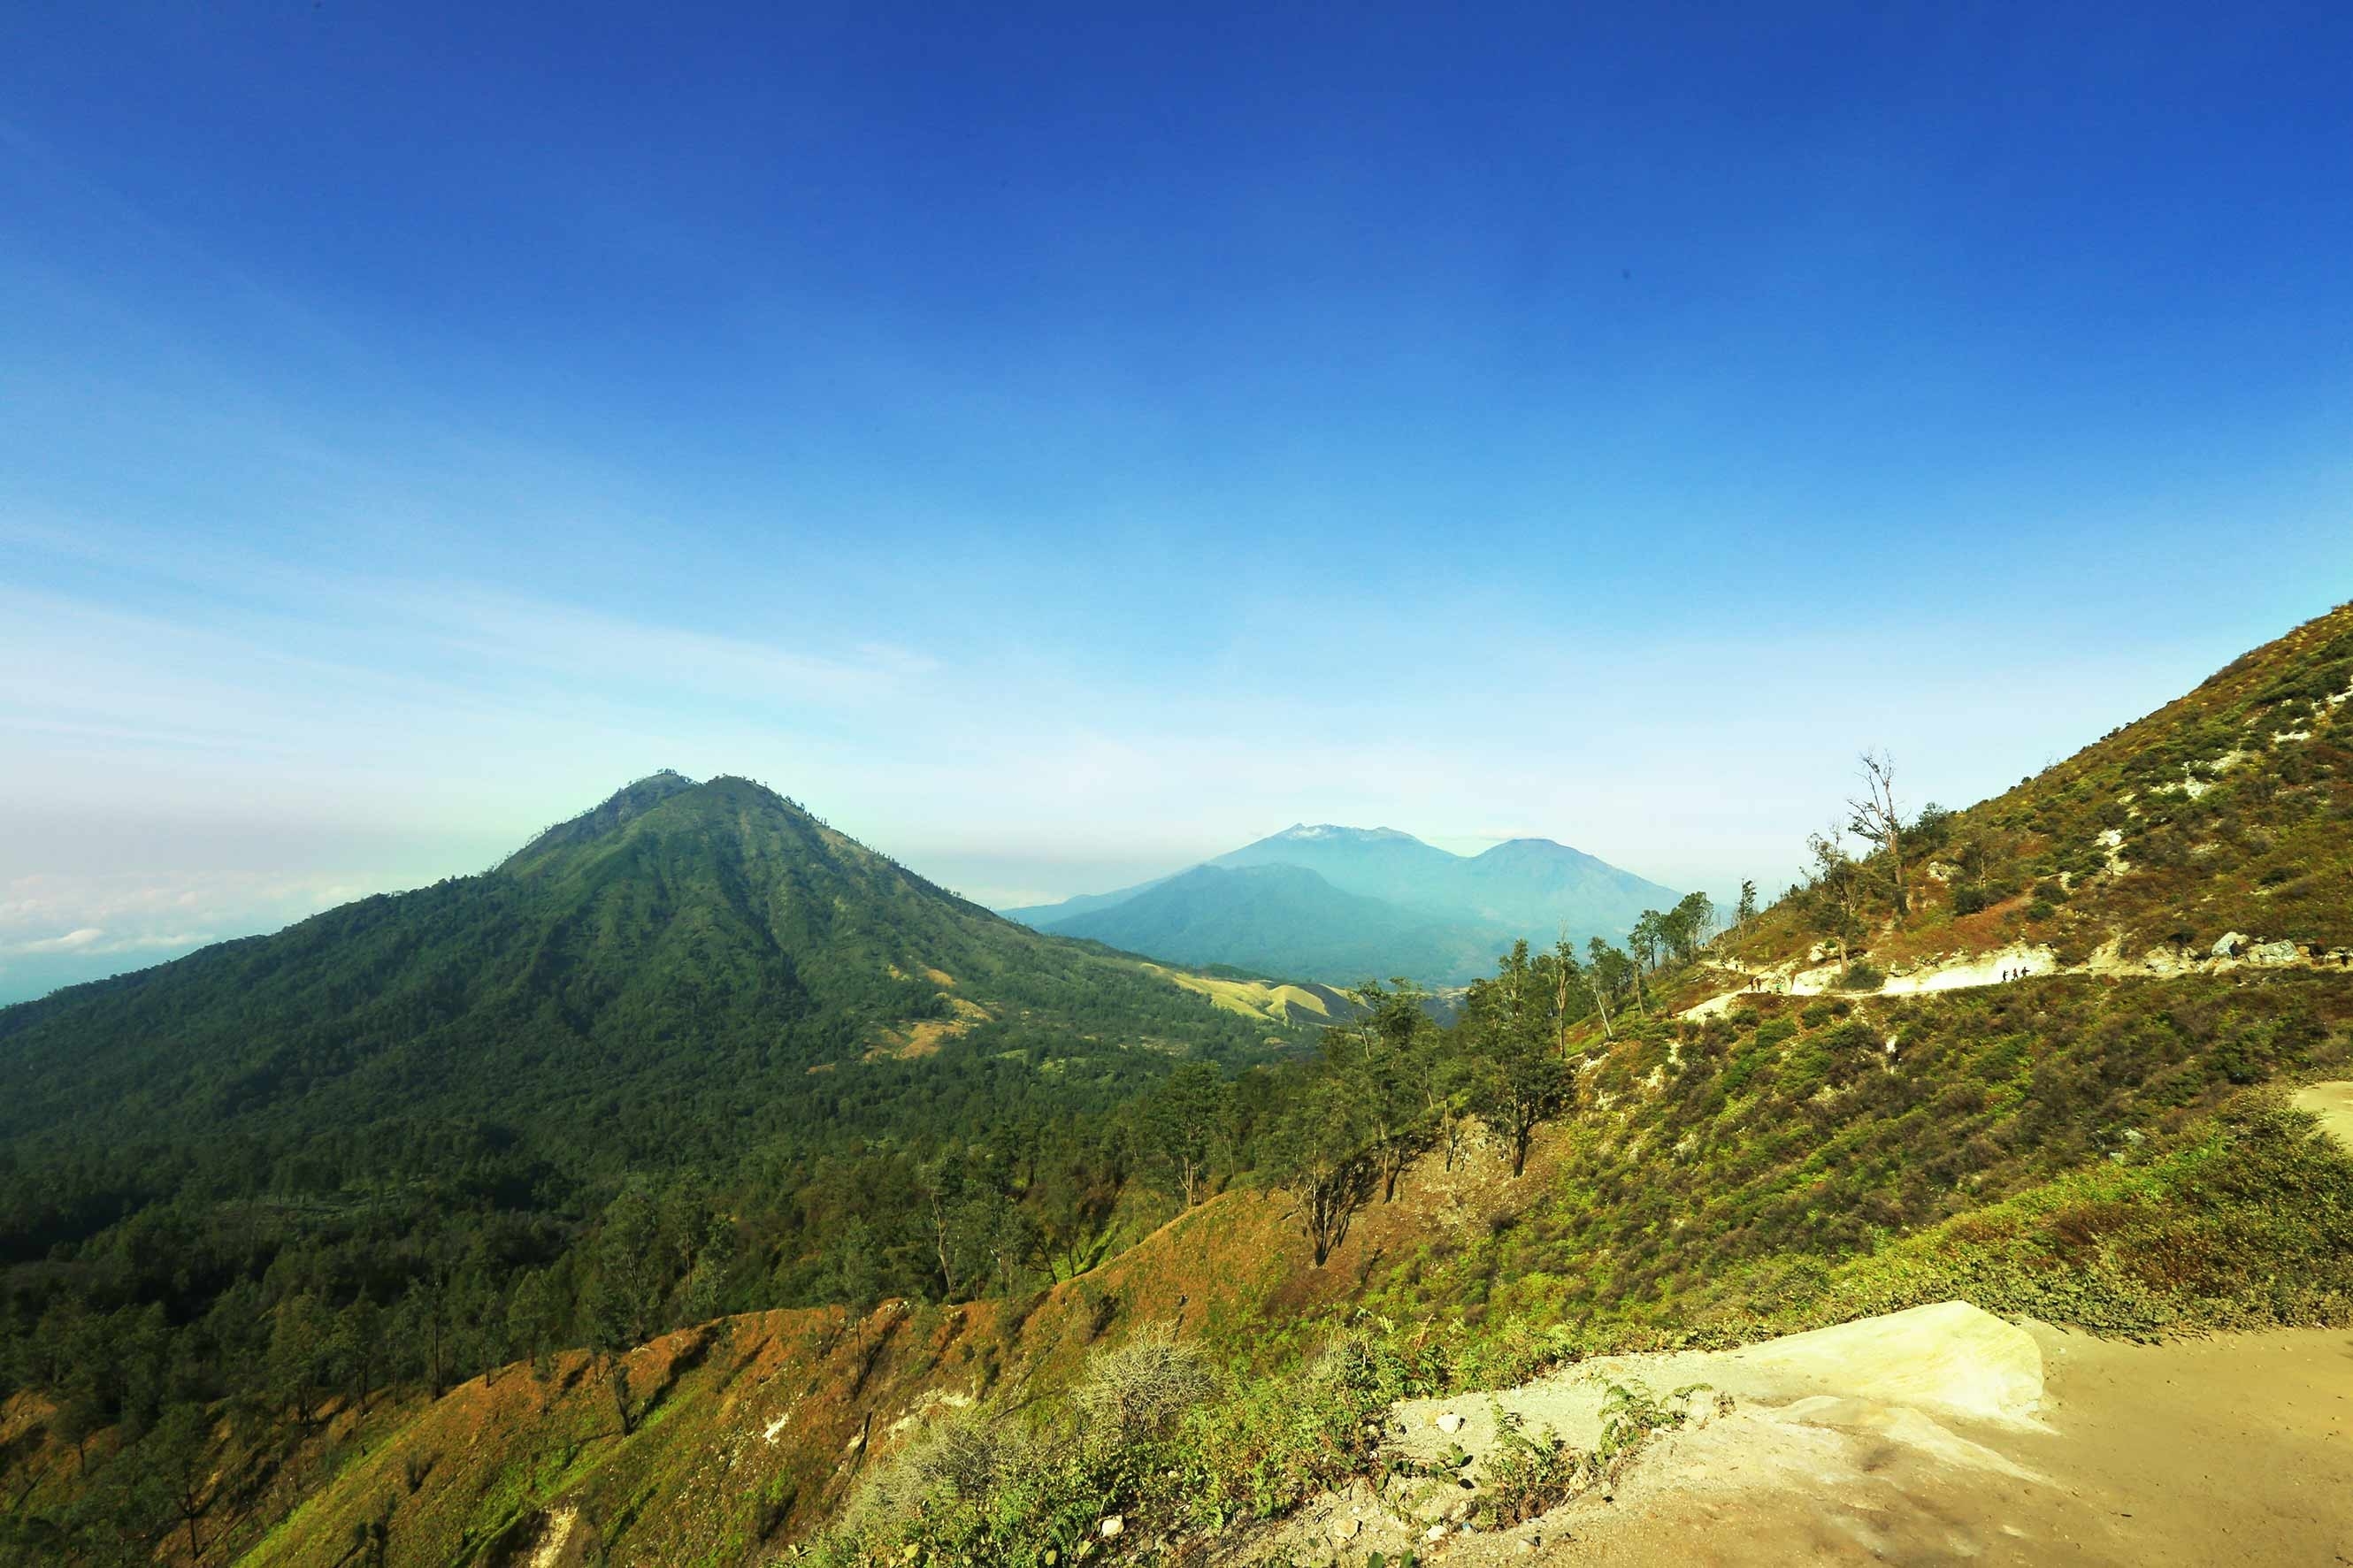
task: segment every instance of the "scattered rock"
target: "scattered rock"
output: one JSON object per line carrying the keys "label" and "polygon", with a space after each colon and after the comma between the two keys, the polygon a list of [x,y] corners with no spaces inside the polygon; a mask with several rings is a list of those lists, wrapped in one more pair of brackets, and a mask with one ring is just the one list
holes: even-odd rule
{"label": "scattered rock", "polygon": [[2270,965],[2295,964],[2301,955],[2295,942],[2288,941],[2276,941],[2260,944],[2252,948],[2247,955],[2252,962]]}
{"label": "scattered rock", "polygon": [[1331,1520],[1328,1530],[1335,1539],[1344,1541],[1354,1539],[1362,1530],[1362,1521],[1355,1518]]}
{"label": "scattered rock", "polygon": [[2233,956],[2239,948],[2252,940],[2243,933],[2231,931],[2218,939],[2211,949],[2211,956],[2220,958]]}
{"label": "scattered rock", "polygon": [[1432,1524],[1424,1533],[1425,1542],[1435,1543],[1443,1540],[1448,1532],[1445,1524]]}
{"label": "scattered rock", "polygon": [[1454,1412],[1449,1411],[1439,1415],[1434,1423],[1440,1430],[1450,1435],[1459,1432],[1464,1425],[1464,1417]]}
{"label": "scattered rock", "polygon": [[1113,1515],[1103,1520],[1099,1526],[1099,1534],[1105,1539],[1116,1538],[1124,1532],[1124,1516]]}

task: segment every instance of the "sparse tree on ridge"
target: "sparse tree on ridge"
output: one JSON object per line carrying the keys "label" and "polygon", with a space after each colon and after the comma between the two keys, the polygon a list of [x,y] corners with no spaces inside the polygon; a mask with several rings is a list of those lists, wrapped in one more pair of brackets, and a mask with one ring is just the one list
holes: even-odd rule
{"label": "sparse tree on ridge", "polygon": [[1419,1076],[1425,1116],[1433,1138],[1444,1151],[1445,1170],[1451,1171],[1461,1152],[1471,1110],[1472,1083],[1470,1064],[1458,1051],[1448,1049],[1430,1053]]}
{"label": "sparse tree on ridge", "polygon": [[1862,778],[1866,786],[1863,797],[1848,802],[1852,815],[1848,828],[1888,856],[1894,913],[1899,923],[1909,915],[1904,865],[1903,822],[1894,789],[1894,765],[1886,752],[1867,751],[1861,754]]}
{"label": "sparse tree on ridge", "polygon": [[191,1559],[202,1557],[197,1523],[211,1506],[206,1494],[210,1477],[211,1423],[201,1406],[189,1402],[167,1407],[148,1440],[141,1445],[140,1457],[148,1476],[168,1489],[171,1510],[187,1531]]}
{"label": "sparse tree on ridge", "polygon": [[1842,966],[1851,966],[1851,944],[1862,929],[1855,909],[1859,868],[1845,853],[1837,826],[1825,834],[1810,835],[1808,847],[1812,858],[1804,889],[1815,930],[1838,944]]}
{"label": "sparse tree on ridge", "polygon": [[1472,984],[1465,1004],[1465,1026],[1475,1056],[1473,1105],[1482,1121],[1511,1148],[1514,1177],[1523,1173],[1535,1127],[1557,1115],[1568,1103],[1572,1081],[1568,1068],[1554,1049],[1546,989],[1530,960],[1525,941],[1521,941],[1500,961],[1497,976]]}
{"label": "sparse tree on ridge", "polygon": [[1611,999],[1623,989],[1622,981],[1633,965],[1628,956],[1598,936],[1588,940],[1588,963],[1585,971],[1588,991],[1593,997],[1603,1026],[1605,1040],[1615,1040],[1609,1008]]}
{"label": "sparse tree on ridge", "polygon": [[1423,1064],[1423,1043],[1433,1027],[1423,1007],[1424,994],[1408,979],[1397,978],[1388,989],[1372,981],[1350,993],[1366,1012],[1353,1026],[1326,1032],[1326,1047],[1356,1100],[1365,1125],[1367,1153],[1377,1171],[1384,1202],[1394,1201],[1398,1183],[1407,1164],[1429,1144],[1424,1099],[1416,1081]]}
{"label": "sparse tree on ridge", "polygon": [[1714,904],[1705,893],[1695,891],[1686,895],[1662,920],[1661,929],[1667,946],[1678,962],[1690,963],[1709,939],[1715,916]]}
{"label": "sparse tree on ridge", "polygon": [[1314,1074],[1275,1127],[1274,1184],[1293,1196],[1313,1249],[1314,1265],[1320,1268],[1344,1241],[1354,1215],[1369,1197],[1377,1176],[1366,1152],[1366,1126],[1355,1095],[1337,1074],[1329,1071]]}
{"label": "sparse tree on ridge", "polygon": [[1207,1182],[1210,1163],[1220,1141],[1231,1090],[1215,1066],[1202,1061],[1180,1065],[1142,1101],[1137,1120],[1140,1140],[1182,1211],[1193,1206]]}
{"label": "sparse tree on ridge", "polygon": [[1566,1060],[1567,1053],[1567,1031],[1572,1016],[1570,1005],[1571,989],[1585,983],[1572,947],[1564,930],[1557,938],[1551,958],[1555,993],[1553,1005],[1556,1054]]}

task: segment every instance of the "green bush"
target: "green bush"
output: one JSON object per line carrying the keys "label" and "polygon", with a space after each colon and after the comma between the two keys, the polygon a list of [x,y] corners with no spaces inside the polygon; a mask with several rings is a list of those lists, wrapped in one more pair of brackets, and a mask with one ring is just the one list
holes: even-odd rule
{"label": "green bush", "polygon": [[1883,986],[1885,978],[1883,973],[1866,963],[1856,963],[1849,966],[1838,978],[1837,984],[1841,990],[1852,992],[1876,992]]}

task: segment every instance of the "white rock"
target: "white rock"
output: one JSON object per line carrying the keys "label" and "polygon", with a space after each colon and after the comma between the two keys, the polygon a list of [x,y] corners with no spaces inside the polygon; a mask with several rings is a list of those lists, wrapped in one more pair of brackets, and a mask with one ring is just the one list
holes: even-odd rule
{"label": "white rock", "polygon": [[1433,1524],[1425,1531],[1424,1540],[1433,1543],[1442,1541],[1448,1532],[1444,1524]]}
{"label": "white rock", "polygon": [[1105,1539],[1119,1537],[1124,1531],[1124,1516],[1114,1515],[1103,1520],[1099,1526],[1099,1534]]}
{"label": "white rock", "polygon": [[2233,931],[2227,933],[2217,940],[2211,949],[2211,955],[2217,958],[2232,956],[2239,947],[2252,940],[2244,934]]}
{"label": "white rock", "polygon": [[2247,955],[2253,963],[2273,965],[2284,965],[2296,963],[2301,954],[2293,941],[2277,941],[2255,945]]}
{"label": "white rock", "polygon": [[1440,1431],[1451,1435],[1461,1430],[1464,1424],[1464,1417],[1458,1414],[1451,1411],[1440,1415],[1434,1423]]}
{"label": "white rock", "polygon": [[1330,1521],[1329,1531],[1335,1539],[1344,1541],[1353,1539],[1362,1529],[1361,1521],[1356,1518],[1334,1519]]}

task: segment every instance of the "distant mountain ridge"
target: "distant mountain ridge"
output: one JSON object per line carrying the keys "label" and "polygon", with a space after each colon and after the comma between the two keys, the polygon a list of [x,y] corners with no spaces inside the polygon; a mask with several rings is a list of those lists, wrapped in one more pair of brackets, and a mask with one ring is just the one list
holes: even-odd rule
{"label": "distant mountain ridge", "polygon": [[1476,973],[1493,965],[1495,952],[1512,939],[1507,931],[1477,927],[1339,889],[1304,867],[1270,863],[1238,867],[1205,865],[1166,879],[1134,900],[1077,915],[1052,929],[1054,934],[1092,940],[1173,963],[1197,966],[1227,965],[1280,977],[1343,984],[1400,973],[1419,977]]}
{"label": "distant mountain ridge", "polygon": [[[1682,894],[1576,849],[1544,838],[1514,838],[1472,857],[1459,856],[1395,828],[1301,823],[1180,873],[1116,890],[1000,912],[1037,929],[1086,938],[1172,962],[1228,963],[1266,973],[1343,984],[1400,973],[1433,985],[1459,984],[1491,969],[1499,950],[1519,936],[1547,943],[1564,931],[1577,942],[1596,935],[1620,941],[1645,909],[1671,909]],[[1284,867],[1309,877],[1264,879],[1229,874]]]}

